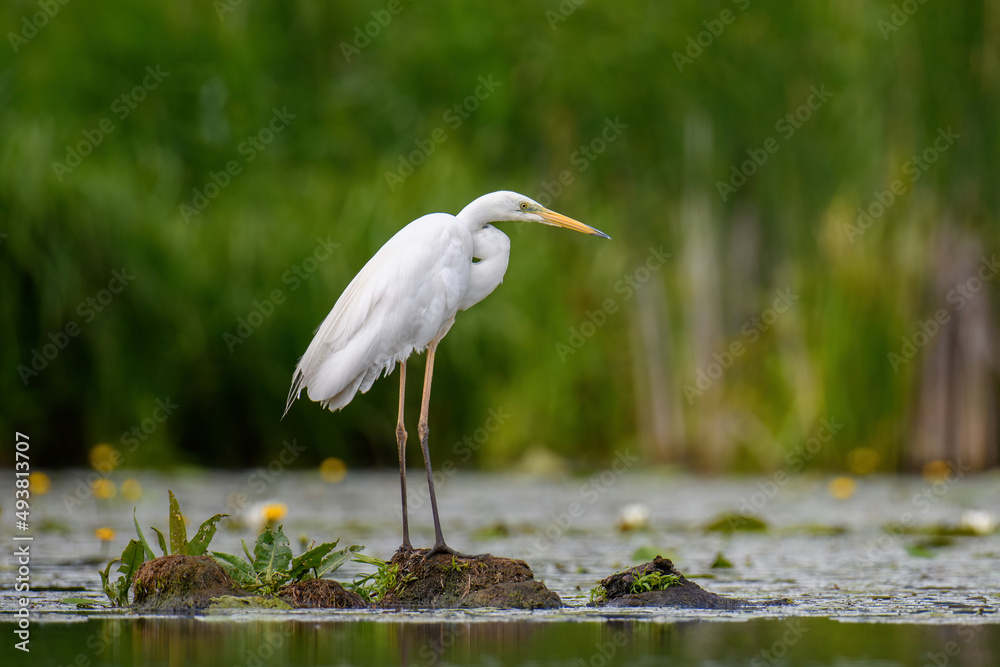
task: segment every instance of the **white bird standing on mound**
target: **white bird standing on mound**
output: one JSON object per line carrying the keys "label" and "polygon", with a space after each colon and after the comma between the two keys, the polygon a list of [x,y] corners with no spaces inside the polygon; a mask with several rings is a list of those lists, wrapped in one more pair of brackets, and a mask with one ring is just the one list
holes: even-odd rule
{"label": "white bird standing on mound", "polygon": [[405,464],[406,433],[403,421],[406,360],[414,352],[428,351],[418,429],[427,476],[436,540],[428,555],[440,553],[464,556],[445,545],[439,521],[428,447],[427,417],[435,351],[438,344],[451,327],[459,310],[466,310],[486,297],[501,283],[508,265],[510,239],[490,223],[505,221],[527,221],[563,227],[610,240],[605,233],[546,208],[528,197],[509,191],[498,191],[477,198],[456,215],[433,213],[418,218],[397,232],[368,262],[347,287],[317,331],[296,368],[286,406],[286,413],[304,388],[309,398],[334,412],[346,406],[358,391],[366,392],[382,372],[387,375],[400,363],[399,415],[396,430],[400,466],[403,538],[401,550],[412,550],[408,534]]}

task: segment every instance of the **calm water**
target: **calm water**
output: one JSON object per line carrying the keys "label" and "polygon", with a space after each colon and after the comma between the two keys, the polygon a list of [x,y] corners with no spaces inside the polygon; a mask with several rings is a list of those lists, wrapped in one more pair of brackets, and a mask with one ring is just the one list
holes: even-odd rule
{"label": "calm water", "polygon": [[[1000,659],[1000,628],[996,625],[937,625],[848,623],[819,618],[640,621],[626,616],[570,621],[552,614],[509,614],[499,618],[490,614],[432,614],[430,620],[343,615],[287,614],[280,618],[187,618],[93,619],[81,622],[41,624],[35,632],[29,663],[33,665],[248,665],[556,665],[575,666],[697,664],[726,665],[974,665],[994,667]],[[0,655],[11,655],[9,646]]]}
{"label": "calm water", "polygon": [[[970,477],[932,484],[920,478],[863,478],[849,499],[833,500],[826,477],[801,477],[775,485],[773,479],[703,479],[685,476],[627,473],[548,479],[460,472],[445,478],[439,489],[444,533],[455,548],[522,558],[571,608],[545,612],[310,612],[176,618],[78,610],[59,601],[66,596],[102,598],[97,567],[133,537],[132,506],[137,505],[140,525],[166,527],[166,489],[177,493],[192,532],[200,521],[217,512],[231,511],[245,523],[220,530],[212,548],[238,553],[240,538],[253,539],[250,510],[239,504],[273,501],[286,503],[285,532],[291,537],[366,544],[368,554],[387,558],[399,543],[398,477],[390,473],[351,473],[339,484],[324,483],[316,473],[258,472],[135,476],[143,490],[137,502],[86,498],[86,471],[70,471],[54,476],[52,490],[32,502],[31,654],[14,651],[13,547],[3,550],[4,596],[0,602],[1,664],[61,665],[158,664],[268,665],[272,664],[391,665],[475,664],[594,665],[640,664],[783,665],[1000,665],[1000,534],[930,540],[914,530],[1000,513],[1000,477]],[[793,606],[738,612],[644,610],[603,612],[582,607],[595,581],[629,564],[638,548],[672,557],[679,568],[711,591],[756,600],[788,596]],[[723,512],[745,510],[768,522],[767,532],[727,534],[703,531],[703,525]],[[429,509],[416,492],[411,503],[411,533],[417,546],[432,542]],[[623,507],[642,502],[649,509],[649,528],[624,533],[616,527]],[[334,576],[347,582],[367,567],[350,563]],[[109,526],[117,533],[111,545],[101,545],[93,531]],[[734,564],[731,570],[710,567],[720,551]],[[13,546],[11,519],[0,526],[0,538]],[[112,479],[120,485],[127,475],[116,471]]]}

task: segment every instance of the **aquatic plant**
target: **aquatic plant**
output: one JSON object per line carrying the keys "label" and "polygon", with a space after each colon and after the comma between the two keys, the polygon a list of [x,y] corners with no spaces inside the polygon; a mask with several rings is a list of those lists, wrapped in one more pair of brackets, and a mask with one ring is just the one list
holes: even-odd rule
{"label": "aquatic plant", "polygon": [[[127,544],[120,557],[110,561],[101,573],[102,588],[113,607],[126,606],[130,603],[129,594],[135,579],[136,572],[143,563],[156,557],[148,543],[139,525],[134,508],[133,513],[134,523],[138,539],[133,539]],[[180,510],[178,501],[172,492],[168,490],[169,500],[168,527],[170,549],[168,553],[167,539],[159,529],[150,527],[157,535],[159,546],[164,555],[200,555],[204,554],[217,529],[216,523],[228,514],[217,514],[202,523],[195,535],[188,541],[183,517]],[[64,598],[63,602],[80,606],[109,606],[102,602],[83,598]],[[116,580],[111,582],[111,568],[115,563],[119,563],[117,570],[122,575]]]}
{"label": "aquatic plant", "polygon": [[[653,591],[664,590],[680,582],[679,575],[667,574],[657,570],[646,573],[634,576],[633,580],[630,585],[630,593],[636,594]],[[589,592],[589,602],[593,604],[606,601],[608,593],[604,585],[600,583]]]}
{"label": "aquatic plant", "polygon": [[451,560],[451,561],[447,568],[449,572],[450,571],[460,572],[469,567],[471,563],[465,562],[458,562],[453,554]]}
{"label": "aquatic plant", "polygon": [[381,600],[388,591],[401,587],[417,578],[412,575],[400,576],[400,565],[396,563],[390,563],[374,557],[359,554],[355,556],[355,561],[377,566],[376,572],[358,575],[353,583],[348,587],[363,597],[374,602]]}
{"label": "aquatic plant", "polygon": [[212,551],[211,555],[229,575],[246,590],[262,595],[275,594],[285,585],[310,579],[318,579],[334,571],[353,557],[355,553],[364,549],[364,545],[352,545],[334,552],[339,540],[315,545],[314,541],[307,550],[297,557],[293,557],[288,537],[284,535],[281,525],[275,531],[268,527],[258,536],[252,554],[244,539],[243,544],[246,560],[236,555]]}
{"label": "aquatic plant", "polygon": [[[321,578],[337,569],[357,552],[364,549],[364,545],[353,545],[334,552],[339,540],[318,545],[313,542],[308,550],[293,558],[289,542],[280,525],[275,532],[268,527],[258,536],[252,553],[243,540],[247,561],[238,556],[212,551],[211,555],[230,576],[246,590],[263,595],[276,593],[284,585],[314,578]],[[133,515],[137,538],[130,540],[119,558],[113,560],[100,572],[103,590],[113,607],[127,606],[137,571],[142,564],[157,558],[139,525],[134,508]],[[197,556],[206,554],[217,529],[218,522],[229,514],[216,514],[202,523],[192,538],[188,539],[184,519],[175,495],[169,490],[168,536],[153,526],[162,555],[184,555]],[[106,603],[84,598],[64,598],[64,602],[81,606],[110,606]],[[119,562],[117,570],[121,575],[116,581],[111,581],[111,568]]]}
{"label": "aquatic plant", "polygon": [[675,584],[679,583],[679,576],[665,573],[654,570],[635,578],[631,585],[631,593],[635,594],[652,591],[663,590]]}

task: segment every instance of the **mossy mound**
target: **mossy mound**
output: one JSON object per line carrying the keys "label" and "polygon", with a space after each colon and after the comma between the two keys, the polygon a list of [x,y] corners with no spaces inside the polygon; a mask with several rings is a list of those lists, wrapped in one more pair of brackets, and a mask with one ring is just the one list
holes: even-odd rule
{"label": "mossy mound", "polygon": [[383,594],[379,606],[386,608],[459,608],[494,607],[508,609],[549,609],[563,606],[559,596],[534,579],[531,569],[524,561],[497,557],[489,555],[478,558],[463,558],[442,554],[426,557],[429,549],[398,551],[390,561],[390,566],[398,566],[398,583]]}
{"label": "mossy mound", "polygon": [[[697,584],[689,580],[675,568],[671,560],[657,556],[654,560],[622,571],[606,578],[600,582],[606,592],[605,598],[592,604],[602,607],[646,607],[650,606],[701,609],[736,609],[744,607],[750,604],[745,600],[725,597],[704,590]],[[652,573],[677,577],[676,581],[664,589],[633,593],[633,586],[639,578]]]}
{"label": "mossy mound", "polygon": [[249,596],[212,558],[204,555],[196,556],[172,555],[158,558],[143,563],[137,571],[134,586],[134,608],[139,611],[164,611],[183,612],[204,610],[212,604],[212,598],[227,596],[244,597]]}
{"label": "mossy mound", "polygon": [[325,608],[348,609],[364,609],[370,606],[361,596],[354,592],[344,589],[342,585],[336,581],[325,579],[309,579],[284,586],[278,592],[278,596],[294,608]]}

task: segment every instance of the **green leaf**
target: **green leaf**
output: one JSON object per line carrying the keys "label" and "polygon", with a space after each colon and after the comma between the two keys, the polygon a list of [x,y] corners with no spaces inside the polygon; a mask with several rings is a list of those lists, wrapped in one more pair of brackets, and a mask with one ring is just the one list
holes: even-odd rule
{"label": "green leaf", "polygon": [[144,550],[145,554],[147,560],[152,560],[155,556],[148,544],[138,523],[135,506],[133,510],[134,525],[140,542]]}
{"label": "green leaf", "polygon": [[169,529],[171,553],[175,555],[188,555],[188,550],[187,535],[183,517],[179,508],[178,502],[172,491],[168,490],[169,498]]}
{"label": "green leaf", "polygon": [[374,556],[370,556],[365,554],[358,553],[354,555],[353,560],[356,562],[373,565],[380,566],[384,566],[387,562]]}
{"label": "green leaf", "polygon": [[151,529],[157,534],[159,545],[162,551],[164,556],[169,555],[169,552],[168,552],[165,538],[162,532],[157,528],[151,526]]}
{"label": "green leaf", "polygon": [[114,607],[118,605],[118,596],[114,585],[109,582],[109,576],[110,570],[114,563],[119,562],[119,559],[114,559],[109,562],[104,570],[99,572],[102,582],[102,588]]}
{"label": "green leaf", "polygon": [[919,544],[907,546],[905,548],[908,554],[914,557],[927,558],[933,558],[937,555],[931,549],[924,545]]}
{"label": "green leaf", "polygon": [[332,553],[324,559],[317,569],[316,578],[321,578],[328,573],[335,571],[342,565],[353,557],[355,553],[364,549],[364,545],[352,545],[341,551]]}
{"label": "green leaf", "polygon": [[764,531],[768,530],[768,526],[766,522],[754,516],[746,516],[732,512],[725,512],[710,522],[703,526],[703,530],[710,532],[715,532],[732,533],[738,531]]}
{"label": "green leaf", "polygon": [[719,551],[710,567],[714,569],[719,568],[733,568],[733,564],[725,557],[721,551]]}
{"label": "green leaf", "polygon": [[212,556],[227,573],[242,586],[247,586],[257,584],[258,582],[256,575],[251,565],[241,558],[231,554],[212,551]]}
{"label": "green leaf", "polygon": [[649,561],[654,560],[657,556],[665,551],[665,550],[647,545],[638,547],[632,555],[631,560],[636,562]]}
{"label": "green leaf", "polygon": [[142,545],[139,541],[132,539],[124,550],[121,557],[121,563],[116,570],[125,574],[126,586],[126,596],[137,571],[145,560],[145,552]]}
{"label": "green leaf", "polygon": [[292,553],[288,539],[282,531],[282,527],[280,526],[273,533],[270,528],[266,528],[257,539],[254,552],[254,567],[257,572],[264,574],[266,579],[270,580],[276,572],[287,571],[292,559]]}
{"label": "green leaf", "polygon": [[188,543],[188,553],[191,555],[200,555],[204,554],[217,529],[216,523],[224,517],[229,516],[228,514],[217,514],[202,523],[195,535]]}
{"label": "green leaf", "polygon": [[327,554],[336,546],[336,542],[331,543],[324,543],[317,546],[292,559],[289,571],[290,578],[295,581],[302,579],[304,575],[314,568],[318,568]]}
{"label": "green leaf", "polygon": [[254,556],[251,554],[245,541],[241,539],[241,541],[247,560],[252,566],[255,562]]}
{"label": "green leaf", "polygon": [[[257,537],[252,555],[248,554],[255,571],[259,573],[266,573],[273,555],[275,537],[270,527],[266,527]],[[244,547],[246,551],[246,545],[244,541]]]}

